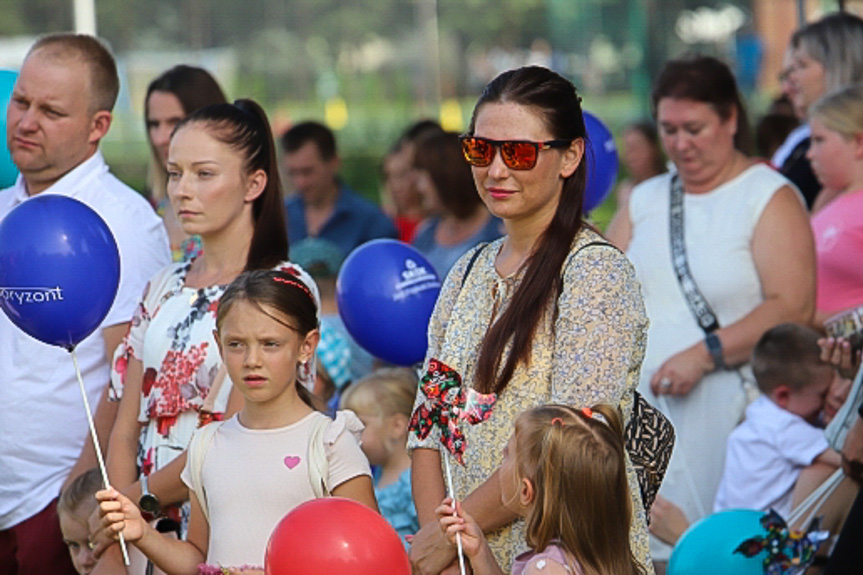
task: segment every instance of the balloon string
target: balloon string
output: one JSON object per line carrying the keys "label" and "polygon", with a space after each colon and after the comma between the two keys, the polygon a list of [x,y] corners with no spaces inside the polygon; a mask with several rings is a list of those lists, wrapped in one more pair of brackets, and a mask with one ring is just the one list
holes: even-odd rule
{"label": "balloon string", "polygon": [[[457,517],[457,512],[455,511],[456,503],[456,496],[454,491],[451,467],[448,450],[444,449],[444,454],[445,468],[449,492],[451,498],[453,503],[453,515]],[[460,572],[461,575],[466,575],[466,570],[464,560],[464,554],[460,532],[456,532],[456,538]]]}
{"label": "balloon string", "polygon": [[[105,489],[110,489],[110,485],[95,426],[85,387],[78,364],[75,349],[70,350],[80,389],[87,417],[94,448],[101,473]],[[129,567],[130,561],[124,537],[122,532],[119,532],[119,540],[125,565]]]}

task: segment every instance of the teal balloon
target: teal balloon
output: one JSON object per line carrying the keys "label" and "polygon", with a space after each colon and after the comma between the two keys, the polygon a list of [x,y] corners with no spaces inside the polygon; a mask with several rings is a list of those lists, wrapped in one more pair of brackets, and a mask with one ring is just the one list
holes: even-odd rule
{"label": "teal balloon", "polygon": [[0,127],[2,127],[2,144],[0,144],[0,189],[8,187],[14,184],[18,174],[18,170],[13,162],[7,146],[6,129],[6,114],[12,93],[18,74],[14,71],[0,69],[0,111],[2,111],[2,117],[0,117]]}
{"label": "teal balloon", "polygon": [[667,575],[763,575],[763,561],[767,554],[765,550],[755,556],[747,557],[733,551],[747,539],[766,535],[766,531],[760,522],[765,512],[751,509],[731,509],[712,514],[694,523],[682,536],[672,551],[667,570]]}

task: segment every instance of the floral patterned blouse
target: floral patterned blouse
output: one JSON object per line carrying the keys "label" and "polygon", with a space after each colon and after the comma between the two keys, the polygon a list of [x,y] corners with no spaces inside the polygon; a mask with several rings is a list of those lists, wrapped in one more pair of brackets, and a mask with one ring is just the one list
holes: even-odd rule
{"label": "floral patterned blouse", "polygon": [[[591,246],[578,253],[579,248],[602,238],[596,233],[585,228],[577,237],[563,268],[563,291],[557,299],[558,315],[554,323],[548,312],[538,326],[529,363],[519,365],[507,387],[498,398],[490,419],[477,425],[462,425],[467,442],[463,466],[452,464],[454,489],[461,500],[487,480],[502,461],[502,451],[512,432],[517,415],[527,409],[549,403],[558,403],[581,407],[604,403],[619,405],[628,420],[643,358],[648,324],[639,285],[630,262],[617,250],[607,246]],[[429,344],[427,358],[436,358],[458,371],[466,385],[472,385],[480,345],[489,327],[508,305],[523,275],[523,269],[506,278],[500,277],[493,264],[503,242],[503,238],[487,245],[478,256],[468,276],[464,278],[466,267],[474,251],[470,251],[453,267],[444,284],[429,325]],[[646,518],[635,473],[627,461],[633,512],[631,542],[635,558],[651,573]],[[526,550],[522,520],[489,534],[489,544],[500,565],[508,572],[516,555]],[[424,441],[411,434],[407,447],[439,449],[439,430],[434,430]]]}
{"label": "floral patterned blouse", "polygon": [[[203,407],[216,420],[222,420],[232,385],[224,371],[214,335],[218,302],[228,285],[195,288],[184,286],[192,261],[169,265],[155,275],[147,285],[134,315],[128,332],[113,358],[109,398],[119,402],[123,393],[128,362],[135,358],[143,363],[143,377],[138,420],[143,426],[138,444],[137,463],[139,474],[146,476],[166,465],[185,450],[199,421],[199,414]],[[317,287],[309,275],[298,266],[284,262],[276,268],[296,275],[311,288],[317,299]],[[216,382],[221,382],[214,398],[209,395]]]}

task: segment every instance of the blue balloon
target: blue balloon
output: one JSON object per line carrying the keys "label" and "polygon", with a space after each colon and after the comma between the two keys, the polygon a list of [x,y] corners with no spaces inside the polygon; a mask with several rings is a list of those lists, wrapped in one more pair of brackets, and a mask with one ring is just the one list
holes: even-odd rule
{"label": "blue balloon", "polygon": [[17,72],[0,69],[0,112],[2,112],[0,119],[0,133],[2,133],[2,143],[0,143],[0,189],[8,187],[14,184],[18,174],[18,170],[13,162],[6,143],[6,114],[12,91],[18,76]]}
{"label": "blue balloon", "polygon": [[0,306],[14,324],[31,336],[45,343],[71,349],[90,334],[102,323],[114,300],[119,283],[120,261],[116,242],[108,226],[96,212],[80,201],[64,196],[45,193],[27,200],[15,207],[0,223]]}
{"label": "blue balloon", "polygon": [[616,181],[619,163],[615,141],[609,129],[595,116],[589,112],[583,111],[584,119],[588,142],[585,152],[587,160],[588,176],[584,202],[584,212],[588,213],[601,204],[612,189]]}
{"label": "blue balloon", "polygon": [[351,252],[343,264],[337,278],[336,292],[339,313],[348,331],[357,343],[373,355],[394,364],[408,366],[423,361],[427,347],[427,326],[441,287],[441,282],[433,267],[420,252],[408,244],[390,239],[378,239],[365,243]]}
{"label": "blue balloon", "polygon": [[766,531],[760,522],[765,512],[751,509],[731,509],[712,514],[692,524],[682,536],[672,551],[667,570],[667,575],[763,575],[763,561],[766,555],[766,550],[751,558],[733,551],[742,543],[749,538],[766,535]]}

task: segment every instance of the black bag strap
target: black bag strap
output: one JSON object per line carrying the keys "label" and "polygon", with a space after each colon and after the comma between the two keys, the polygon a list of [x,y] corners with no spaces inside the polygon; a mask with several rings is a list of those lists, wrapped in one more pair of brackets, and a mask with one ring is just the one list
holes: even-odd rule
{"label": "black bag strap", "polygon": [[476,261],[480,254],[485,248],[488,244],[488,242],[484,242],[479,244],[477,249],[474,252],[469,260],[464,272],[462,280],[462,288],[466,280]]}
{"label": "black bag strap", "polygon": [[[488,246],[488,241],[480,244],[469,260],[462,278],[462,288],[468,276],[481,252]],[[594,246],[603,246],[610,247],[616,250],[620,251],[618,248],[609,242],[600,240],[594,240],[582,246],[573,254],[576,255],[583,249]]]}
{"label": "black bag strap", "polygon": [[669,223],[672,263],[680,286],[689,307],[701,329],[708,335],[719,328],[718,318],[696,284],[689,268],[684,241],[684,192],[678,174],[673,174],[670,185],[670,216]]}

